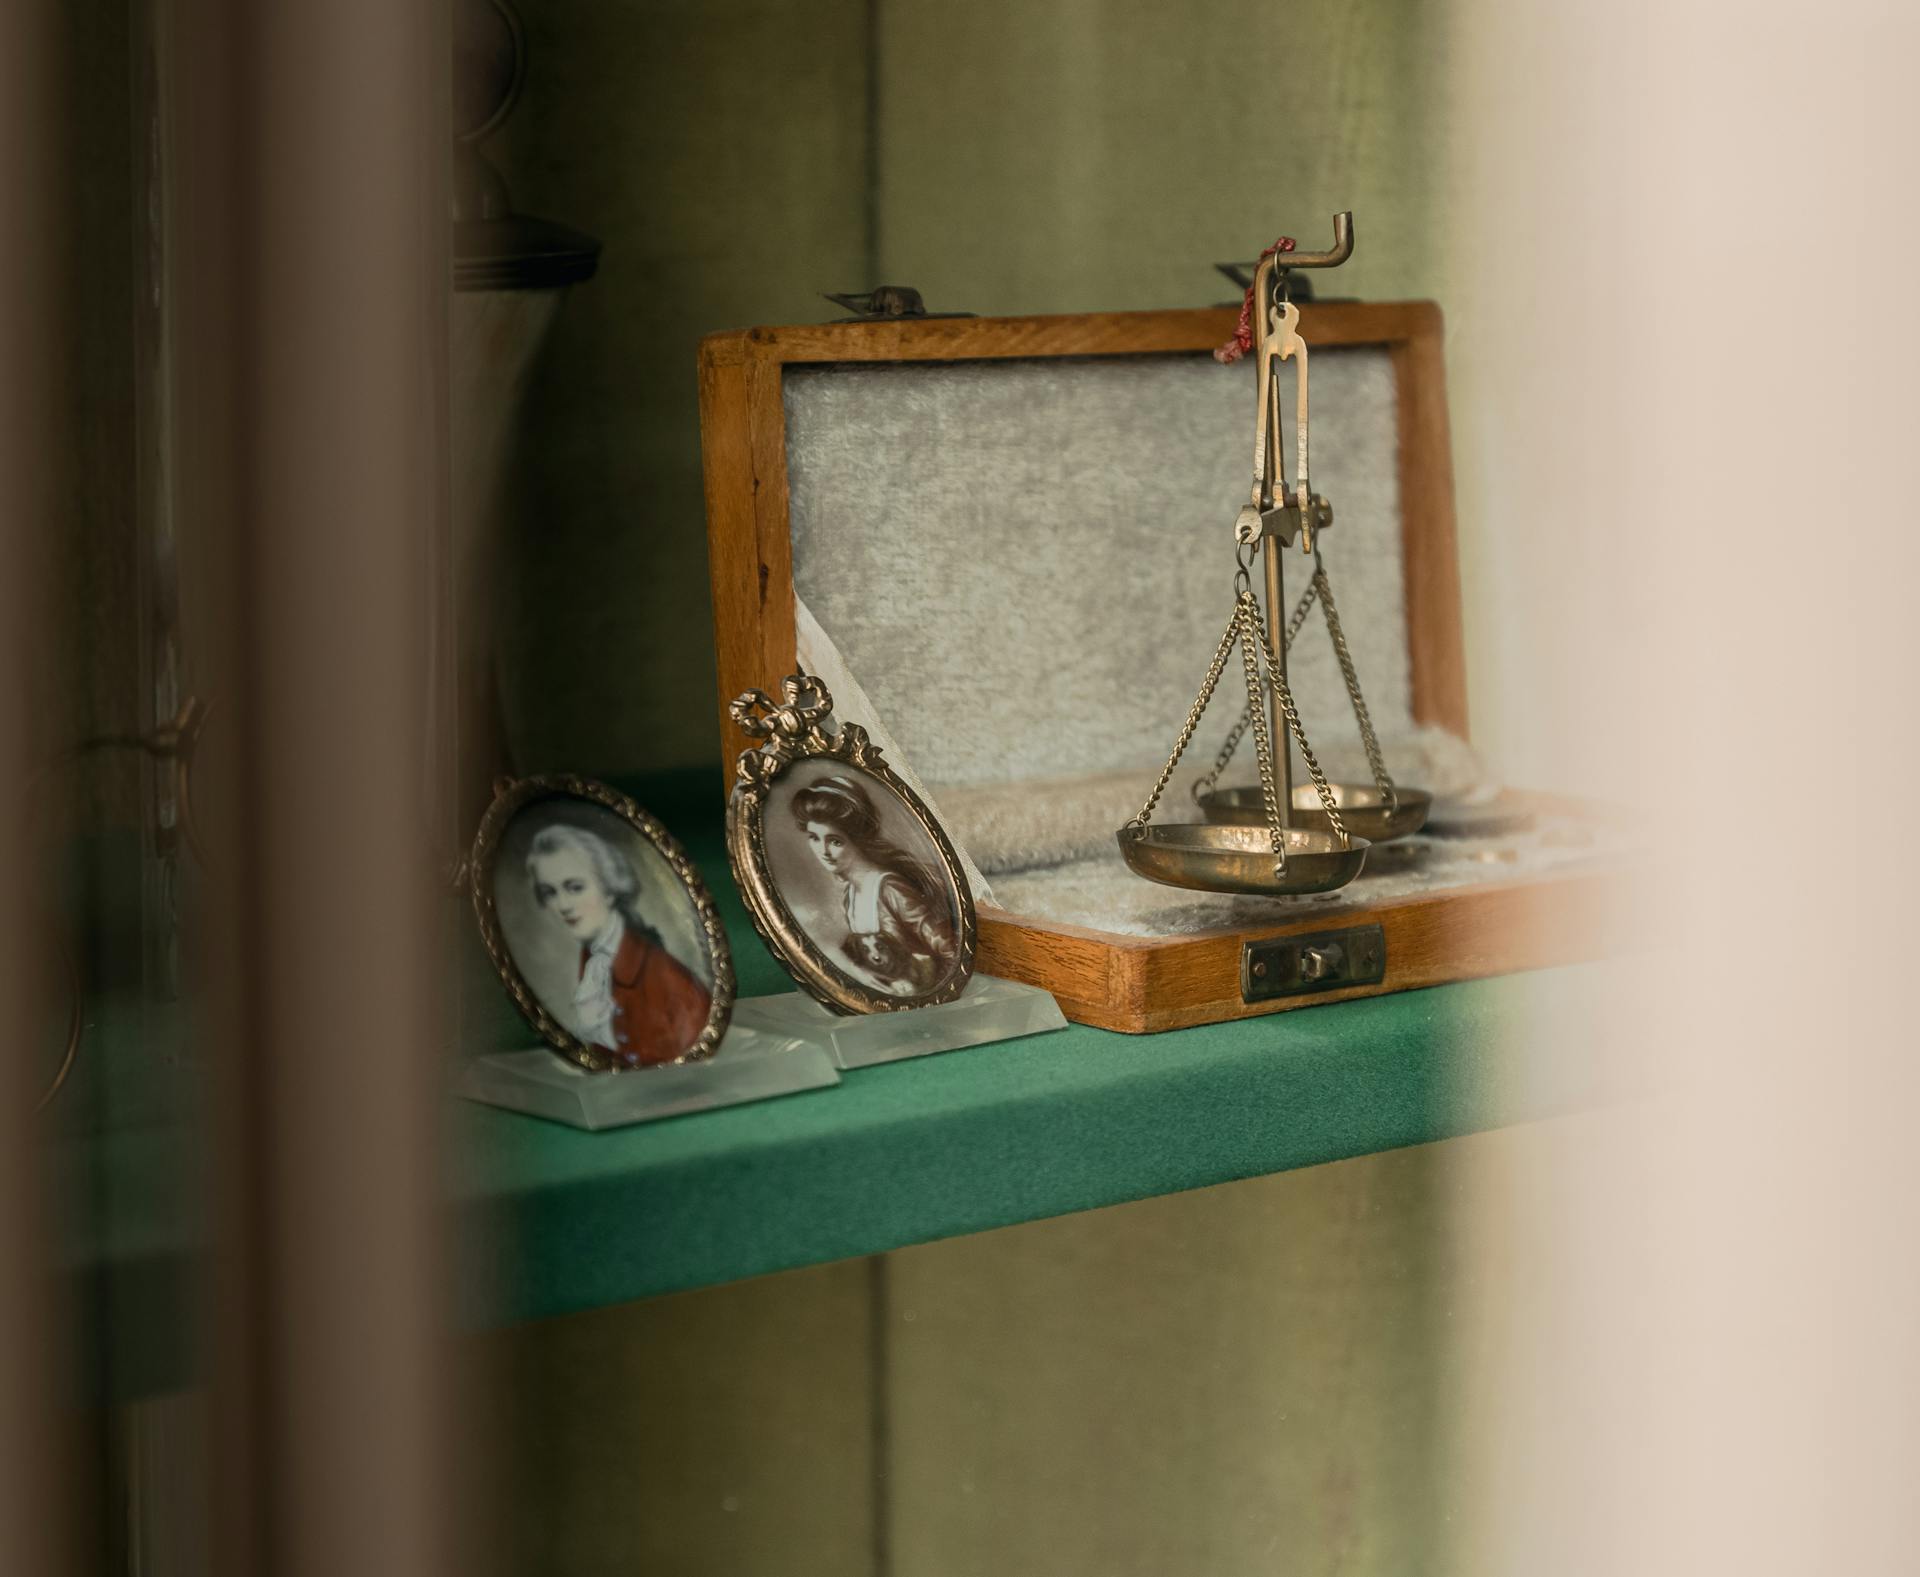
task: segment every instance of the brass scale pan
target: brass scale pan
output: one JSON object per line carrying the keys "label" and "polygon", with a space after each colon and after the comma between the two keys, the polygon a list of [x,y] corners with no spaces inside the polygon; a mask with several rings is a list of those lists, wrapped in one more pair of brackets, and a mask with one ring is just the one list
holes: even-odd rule
{"label": "brass scale pan", "polygon": [[1283,830],[1287,858],[1285,879],[1277,878],[1259,785],[1236,786],[1204,794],[1200,801],[1207,823],[1150,824],[1139,837],[1119,839],[1124,859],[1136,874],[1163,884],[1198,890],[1254,895],[1310,895],[1339,889],[1359,875],[1370,845],[1408,837],[1424,824],[1432,798],[1425,790],[1400,788],[1392,812],[1374,785],[1330,784],[1351,840],[1345,847],[1332,832],[1312,784],[1294,790],[1291,825]]}
{"label": "brass scale pan", "polygon": [[[1427,790],[1398,787],[1393,806],[1375,785],[1335,783],[1330,785],[1336,805],[1349,832],[1374,844],[1404,838],[1420,830],[1428,818],[1433,798]],[[1225,825],[1265,827],[1265,813],[1258,783],[1210,790],[1200,796],[1199,804],[1208,822]],[[1293,790],[1291,824],[1295,827],[1329,831],[1328,819],[1311,784],[1304,784]]]}
{"label": "brass scale pan", "polygon": [[1346,846],[1331,832],[1298,827],[1282,829],[1286,856],[1284,876],[1276,875],[1271,833],[1264,824],[1247,826],[1198,823],[1150,824],[1131,837],[1125,830],[1118,836],[1124,859],[1136,875],[1167,885],[1205,891],[1267,896],[1323,893],[1345,886],[1360,873],[1369,844],[1355,835]]}

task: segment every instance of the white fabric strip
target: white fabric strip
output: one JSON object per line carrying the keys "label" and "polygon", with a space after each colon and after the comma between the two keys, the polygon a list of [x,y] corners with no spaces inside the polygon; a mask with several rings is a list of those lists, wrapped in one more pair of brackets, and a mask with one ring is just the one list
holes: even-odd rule
{"label": "white fabric strip", "polygon": [[953,842],[960,864],[978,903],[992,904],[994,900],[986,880],[963,845],[953,824],[946,818],[881,718],[841,657],[838,648],[798,594],[795,598],[797,654],[803,667],[823,681],[833,697],[836,721],[854,721],[868,731],[894,772],[903,778],[934,814]]}

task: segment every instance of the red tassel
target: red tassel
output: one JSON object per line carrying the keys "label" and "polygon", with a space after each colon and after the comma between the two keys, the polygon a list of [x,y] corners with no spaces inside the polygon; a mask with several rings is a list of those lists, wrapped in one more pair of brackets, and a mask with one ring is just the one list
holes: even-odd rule
{"label": "red tassel", "polygon": [[[1252,314],[1254,289],[1251,283],[1246,290],[1234,336],[1212,353],[1215,360],[1224,365],[1234,364],[1253,348]],[[1292,252],[1296,244],[1293,238],[1283,236],[1259,255],[1261,261],[1278,254]]]}

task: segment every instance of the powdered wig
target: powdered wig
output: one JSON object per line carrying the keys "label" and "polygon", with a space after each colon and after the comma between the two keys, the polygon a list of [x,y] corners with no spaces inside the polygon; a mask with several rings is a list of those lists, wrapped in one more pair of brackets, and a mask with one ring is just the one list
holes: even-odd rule
{"label": "powdered wig", "polygon": [[529,847],[526,864],[529,880],[535,884],[537,902],[538,879],[534,867],[537,860],[570,848],[585,854],[597,878],[629,928],[658,943],[658,932],[641,917],[637,906],[641,888],[638,872],[625,854],[596,833],[567,823],[552,823],[536,833]]}
{"label": "powdered wig", "polygon": [[945,882],[922,861],[884,836],[873,799],[862,784],[846,774],[824,777],[797,792],[791,805],[795,821],[803,832],[810,823],[819,823],[837,829],[857,851],[876,867],[901,877],[918,890],[925,901],[937,908],[945,904]]}

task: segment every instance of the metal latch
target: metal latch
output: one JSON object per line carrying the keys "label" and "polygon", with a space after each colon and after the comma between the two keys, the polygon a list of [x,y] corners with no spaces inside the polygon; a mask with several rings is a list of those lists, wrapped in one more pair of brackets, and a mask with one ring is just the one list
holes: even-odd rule
{"label": "metal latch", "polygon": [[1384,979],[1387,951],[1383,929],[1378,923],[1346,929],[1248,942],[1243,949],[1241,980],[1243,999],[1247,1003],[1376,983]]}

